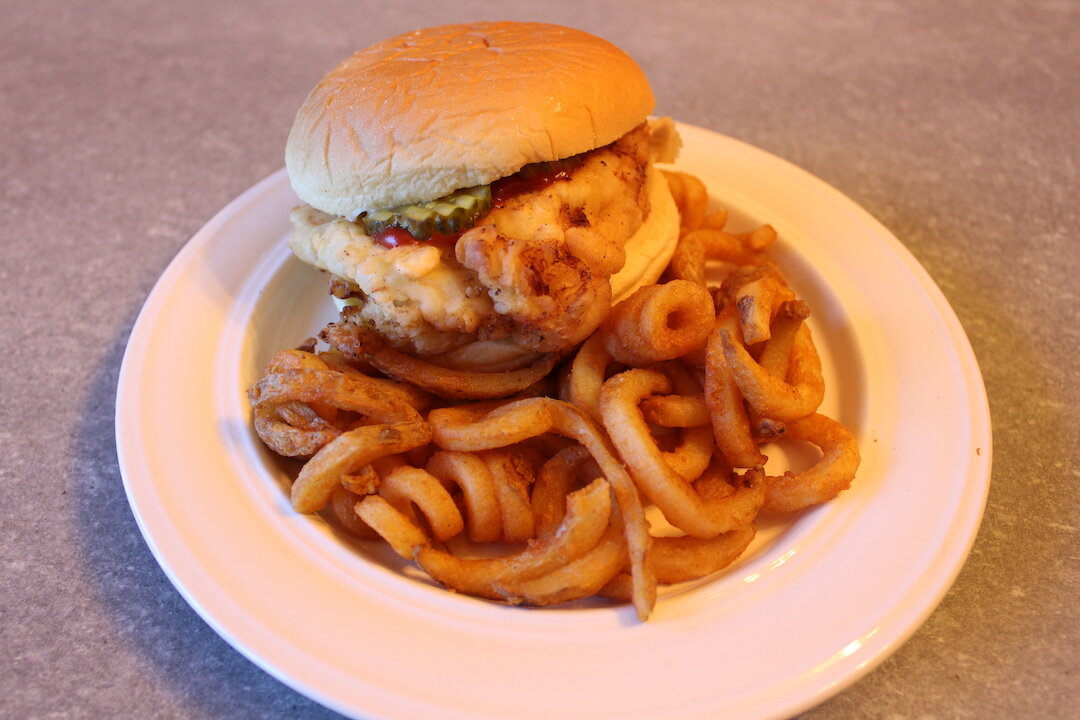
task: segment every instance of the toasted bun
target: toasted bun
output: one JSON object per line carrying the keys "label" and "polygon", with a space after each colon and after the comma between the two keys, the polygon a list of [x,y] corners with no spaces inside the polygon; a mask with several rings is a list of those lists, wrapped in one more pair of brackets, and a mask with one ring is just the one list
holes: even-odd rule
{"label": "toasted bun", "polygon": [[680,222],[679,212],[664,176],[658,169],[650,165],[647,170],[645,187],[649,202],[649,213],[640,227],[624,246],[626,260],[622,269],[610,278],[613,305],[627,297],[643,286],[656,283],[672,258],[679,238]]}
{"label": "toasted bun", "polygon": [[391,38],[354,54],[319,81],[298,112],[286,147],[286,162],[292,185],[301,200],[324,212],[353,219],[362,211],[429,200],[463,187],[485,184],[518,171],[526,164],[561,159],[609,144],[643,122],[655,104],[646,76],[630,57],[608,42],[581,31],[549,24],[501,22],[434,27]]}

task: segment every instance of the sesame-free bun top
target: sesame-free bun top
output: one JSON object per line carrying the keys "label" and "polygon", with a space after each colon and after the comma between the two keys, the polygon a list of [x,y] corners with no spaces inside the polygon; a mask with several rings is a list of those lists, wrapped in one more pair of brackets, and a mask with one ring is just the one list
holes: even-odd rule
{"label": "sesame-free bun top", "polygon": [[434,199],[460,188],[484,184],[519,171],[525,164],[561,159],[609,144],[644,121],[654,106],[654,97],[644,73],[629,56],[607,41],[578,30],[542,23],[497,22],[438,26],[390,38],[354,54],[326,75],[308,96],[298,112],[286,147],[286,162],[292,186],[303,201],[324,212],[353,219],[363,211]]}

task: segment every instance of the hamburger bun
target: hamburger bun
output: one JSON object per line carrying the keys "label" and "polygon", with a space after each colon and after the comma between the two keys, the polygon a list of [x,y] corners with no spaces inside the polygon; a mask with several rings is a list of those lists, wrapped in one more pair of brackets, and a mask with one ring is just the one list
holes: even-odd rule
{"label": "hamburger bun", "polygon": [[584,32],[551,24],[502,22],[452,25],[425,29],[388,39],[355,53],[320,80],[299,109],[286,146],[286,163],[292,186],[301,200],[326,213],[353,219],[362,211],[430,200],[461,188],[486,184],[514,173],[527,164],[563,159],[609,144],[642,123],[654,107],[655,99],[645,74],[630,57],[611,43]]}

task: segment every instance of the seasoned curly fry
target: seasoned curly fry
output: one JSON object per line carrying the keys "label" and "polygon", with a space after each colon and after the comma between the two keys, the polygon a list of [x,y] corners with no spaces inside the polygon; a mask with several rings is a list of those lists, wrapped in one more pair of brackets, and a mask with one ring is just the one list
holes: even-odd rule
{"label": "seasoned curly fry", "polygon": [[464,520],[448,491],[436,477],[422,469],[410,466],[400,466],[383,477],[378,489],[379,494],[398,510],[407,516],[412,516],[414,507],[423,515],[432,534],[436,539],[446,541],[464,530]]}
{"label": "seasoned curly fry", "polygon": [[566,514],[558,530],[547,537],[532,542],[520,553],[508,557],[466,559],[429,547],[421,548],[416,554],[417,563],[435,579],[462,592],[497,599],[501,597],[499,586],[504,583],[535,578],[550,572],[583,555],[597,544],[608,526],[611,512],[610,494],[607,482],[599,479],[587,487],[568,496]]}
{"label": "seasoned curly fry", "polygon": [[334,488],[330,498],[328,506],[332,515],[346,532],[360,538],[372,540],[381,537],[375,531],[356,515],[354,508],[355,504],[359,501],[362,495],[351,491],[342,485]]}
{"label": "seasoned curly fry", "polygon": [[[545,575],[531,579],[509,580],[498,583],[495,588],[499,595],[510,603],[540,606],[557,604],[592,596],[600,592],[627,563],[627,553],[620,516],[613,514],[607,530],[600,540],[591,550]],[[630,603],[633,598],[633,582],[630,575],[626,573],[626,591],[623,600]]]}
{"label": "seasoned curly fry", "polygon": [[564,399],[579,409],[596,422],[600,422],[599,405],[600,391],[612,359],[605,347],[603,337],[598,333],[594,333],[582,346],[574,357],[565,381],[565,392],[561,393]]}
{"label": "seasoned curly fry", "polygon": [[533,398],[496,406],[486,403],[433,410],[429,417],[435,442],[445,449],[474,451],[507,446],[549,431],[574,439],[587,448],[612,486],[623,522],[634,581],[634,605],[640,619],[647,618],[655,601],[655,581],[645,568],[645,559],[649,544],[647,524],[636,488],[623,467],[615,458],[607,439],[594,423],[568,403],[548,398]]}
{"label": "seasoned curly fry", "polygon": [[786,379],[790,363],[791,351],[800,328],[809,314],[809,308],[802,302],[798,300],[782,304],[770,330],[770,337],[761,349],[757,363],[772,376]]}
{"label": "seasoned curly fry", "polygon": [[708,261],[716,261],[739,265],[751,264],[759,260],[758,253],[730,233],[709,228],[702,228],[688,233],[680,238],[669,266],[669,273],[673,278],[686,280],[702,285],[706,285],[706,269]]}
{"label": "seasoned curly fry", "polygon": [[614,306],[599,330],[605,348],[615,361],[634,367],[641,367],[681,357],[704,343],[712,328],[715,317],[712,298],[704,286],[684,280],[673,280],[668,283],[643,287],[621,302]]}
{"label": "seasoned curly fry", "polygon": [[518,457],[503,450],[490,450],[478,454],[488,468],[499,504],[503,531],[503,541],[512,542],[528,540],[534,536],[533,513],[529,496],[529,489],[533,482],[533,474],[531,468]]}
{"label": "seasoned curly fry", "polygon": [[714,434],[718,449],[733,467],[755,467],[765,462],[766,458],[760,452],[751,434],[749,421],[742,396],[724,352],[723,343],[723,333],[727,330],[730,338],[738,329],[738,320],[731,306],[718,316],[716,326],[707,343],[705,377],[704,399],[712,414]]}
{"label": "seasoned curly fry", "polygon": [[860,462],[858,446],[851,431],[841,424],[823,415],[815,414],[787,423],[788,439],[810,442],[822,450],[823,456],[813,467],[798,473],[787,472],[782,477],[768,477],[765,507],[770,510],[789,512],[796,511],[831,499],[849,487],[854,478]]}
{"label": "seasoned curly fry", "polygon": [[[756,535],[756,526],[752,523],[714,537],[705,539],[686,536],[680,537],[662,537],[654,539],[654,546],[649,558],[649,564],[660,584],[675,584],[700,578],[725,568],[741,556]],[[597,593],[606,597],[626,601],[629,596],[629,575],[621,574],[616,576]]]}
{"label": "seasoned curly fry", "polygon": [[794,292],[783,283],[772,277],[763,277],[744,284],[736,293],[735,302],[738,311],[744,344],[752,345],[770,338],[773,319],[779,311],[782,304],[795,300]]}
{"label": "seasoned curly fry", "polygon": [[401,422],[420,419],[420,415],[410,403],[406,395],[372,378],[358,374],[354,375],[331,370],[309,369],[293,369],[265,376],[248,391],[249,400],[255,409],[268,405],[292,401],[308,403],[319,402],[386,422]]}
{"label": "seasoned curly fry", "polygon": [[494,542],[503,539],[503,513],[488,466],[477,454],[441,451],[434,453],[426,466],[427,471],[438,478],[446,485],[454,484],[460,489],[466,517],[467,535],[473,542],[481,543]]}
{"label": "seasoned curly fry", "polygon": [[565,498],[572,489],[578,473],[590,456],[584,446],[574,445],[560,451],[543,464],[536,482],[532,488],[531,499],[536,535],[542,537],[554,532],[562,520],[565,510]]}
{"label": "seasoned curly fry", "polygon": [[722,331],[722,341],[725,358],[742,395],[756,413],[762,416],[781,421],[795,420],[814,413],[824,397],[824,385],[820,360],[814,347],[809,329],[803,324],[799,329],[790,353],[786,379],[774,376],[755,361],[741,344],[732,339],[730,333]]}
{"label": "seasoned curly fry", "polygon": [[[677,418],[682,421],[678,443],[670,450],[662,451],[664,462],[677,474],[689,482],[699,477],[708,467],[715,448],[713,435],[707,411],[703,422],[690,425],[685,424],[686,418]],[[675,395],[661,396],[650,396],[647,400],[663,400],[677,402],[681,399],[700,400],[702,391],[701,383],[678,361],[665,363],[654,368],[664,373],[670,379]],[[672,427],[663,422],[654,423],[662,427]]]}
{"label": "seasoned curly fry", "polygon": [[695,537],[708,538],[751,522],[764,500],[764,485],[754,477],[751,483],[726,497],[713,493],[704,495],[672,469],[657,446],[651,440],[638,405],[646,396],[670,392],[671,386],[665,375],[654,371],[635,369],[616,375],[605,383],[601,399],[601,410],[605,425],[616,447],[642,492],[657,506],[672,525]]}
{"label": "seasoned curly fry", "polygon": [[400,423],[363,426],[344,433],[325,446],[304,465],[292,487],[292,505],[297,512],[306,513],[320,511],[327,503],[336,486],[341,485],[341,478],[383,456],[404,452],[426,444],[431,440],[431,430],[426,422],[420,420]]}
{"label": "seasoned curly fry", "polygon": [[668,170],[662,170],[663,174],[667,181],[680,215],[680,226],[683,233],[695,230],[702,225],[708,211],[708,197],[706,188],[700,179],[688,173]]}

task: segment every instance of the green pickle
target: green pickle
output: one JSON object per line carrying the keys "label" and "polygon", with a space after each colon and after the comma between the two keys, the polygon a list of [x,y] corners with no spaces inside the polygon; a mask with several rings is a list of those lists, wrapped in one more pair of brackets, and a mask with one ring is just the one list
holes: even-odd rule
{"label": "green pickle", "polygon": [[403,228],[418,240],[428,240],[436,234],[453,236],[469,228],[493,207],[490,185],[484,185],[460,190],[432,201],[367,212],[359,218],[368,234],[372,236],[394,227]]}

